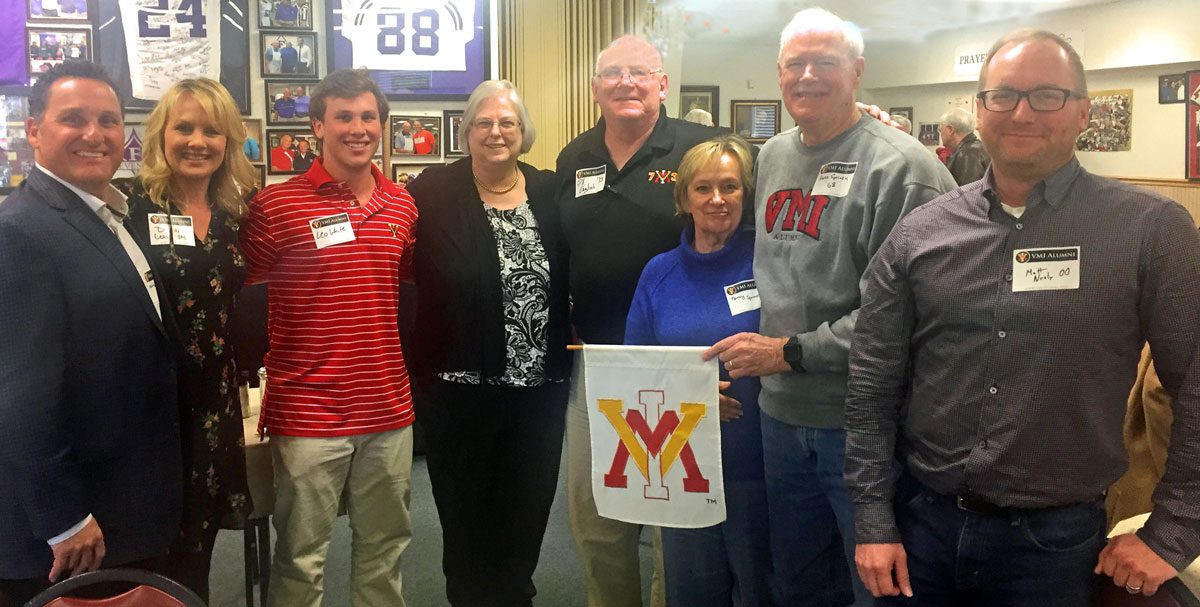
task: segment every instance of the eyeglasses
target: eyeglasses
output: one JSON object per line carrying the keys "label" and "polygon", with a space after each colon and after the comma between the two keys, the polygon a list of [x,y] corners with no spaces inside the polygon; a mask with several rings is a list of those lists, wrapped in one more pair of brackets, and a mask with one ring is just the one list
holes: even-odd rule
{"label": "eyeglasses", "polygon": [[490,132],[494,127],[498,125],[501,131],[505,133],[512,133],[521,126],[521,123],[513,120],[502,120],[498,122],[487,119],[480,119],[473,121],[472,125],[475,130],[482,132]]}
{"label": "eyeglasses", "polygon": [[1065,105],[1068,98],[1079,97],[1076,93],[1068,89],[1046,87],[1025,91],[1004,88],[981,91],[976,96],[987,110],[995,112],[1010,112],[1015,110],[1022,98],[1027,99],[1030,109],[1040,112],[1051,112],[1061,110]]}
{"label": "eyeglasses", "polygon": [[608,67],[595,75],[607,84],[616,84],[622,81],[623,78],[627,76],[632,83],[643,84],[648,82],[658,74],[664,71],[660,68],[652,70],[644,67],[632,67],[627,69],[616,67]]}

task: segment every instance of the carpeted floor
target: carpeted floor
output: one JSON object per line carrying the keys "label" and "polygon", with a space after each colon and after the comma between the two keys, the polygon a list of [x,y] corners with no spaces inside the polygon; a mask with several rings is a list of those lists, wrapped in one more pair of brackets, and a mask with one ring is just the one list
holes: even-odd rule
{"label": "carpeted floor", "polygon": [[[411,511],[415,537],[402,558],[404,593],[408,607],[448,607],[444,592],[444,578],[441,571],[441,531],[431,492],[425,458],[414,457]],[[586,603],[586,590],[582,569],[568,530],[564,482],[562,473],[534,581],[538,591],[533,604],[548,607],[583,607]],[[236,607],[245,605],[242,531],[222,531],[219,535],[213,561],[211,605],[215,607]],[[346,517],[340,517],[336,524],[325,577],[325,607],[349,606],[349,529]],[[651,557],[647,531],[642,544],[643,596],[648,596]]]}

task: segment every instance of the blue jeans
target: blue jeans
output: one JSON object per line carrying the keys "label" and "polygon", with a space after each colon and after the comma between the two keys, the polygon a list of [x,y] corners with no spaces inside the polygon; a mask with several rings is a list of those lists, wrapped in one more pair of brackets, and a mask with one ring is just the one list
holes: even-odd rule
{"label": "blue jeans", "polygon": [[983,515],[960,510],[953,497],[936,494],[905,474],[896,493],[896,517],[905,548],[914,597],[878,599],[878,606],[969,606],[1052,605],[1056,607],[1089,607],[1097,580],[1092,570],[1105,543],[1105,509],[1103,500],[1059,507],[1018,511],[1005,515]]}
{"label": "blue jeans", "polygon": [[843,463],[845,447],[845,431],[840,429],[823,429],[790,425],[773,418],[765,412],[761,416],[772,553],[774,568],[774,589],[777,604],[785,607],[800,606],[843,606],[852,603],[857,607],[867,607],[873,604],[872,598],[859,579],[853,562],[854,538],[854,508],[843,480]]}
{"label": "blue jeans", "polygon": [[662,528],[667,607],[768,607],[772,605],[770,592],[771,560],[769,541],[768,512],[764,481],[760,480],[725,481],[726,521],[713,526],[696,529]]}

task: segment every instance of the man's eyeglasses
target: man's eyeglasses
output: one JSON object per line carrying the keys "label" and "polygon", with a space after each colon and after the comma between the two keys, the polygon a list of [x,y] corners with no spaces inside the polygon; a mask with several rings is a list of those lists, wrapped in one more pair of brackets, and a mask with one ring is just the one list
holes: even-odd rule
{"label": "man's eyeglasses", "polygon": [[1025,91],[1003,88],[980,91],[976,96],[987,110],[995,112],[1010,112],[1015,110],[1021,99],[1025,98],[1033,111],[1046,112],[1058,111],[1064,107],[1067,99],[1080,96],[1068,89],[1046,87]]}
{"label": "man's eyeglasses", "polygon": [[623,78],[627,76],[631,82],[638,84],[643,84],[648,82],[658,74],[663,72],[662,68],[654,69],[650,69],[643,67],[634,67],[626,69],[615,67],[611,67],[600,71],[595,75],[607,84],[616,84],[622,81]]}
{"label": "man's eyeglasses", "polygon": [[490,132],[494,127],[498,125],[501,131],[505,133],[512,133],[520,127],[521,123],[513,120],[502,120],[498,122],[487,119],[480,119],[473,121],[472,125],[475,130],[482,132]]}

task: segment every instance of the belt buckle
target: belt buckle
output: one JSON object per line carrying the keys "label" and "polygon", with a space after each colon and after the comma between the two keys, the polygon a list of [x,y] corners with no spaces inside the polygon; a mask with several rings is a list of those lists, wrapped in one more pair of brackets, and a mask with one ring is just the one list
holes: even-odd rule
{"label": "belt buckle", "polygon": [[955,496],[957,508],[963,511],[975,514],[990,516],[999,516],[1007,514],[1007,509],[995,505],[975,496],[968,494],[959,494]]}

